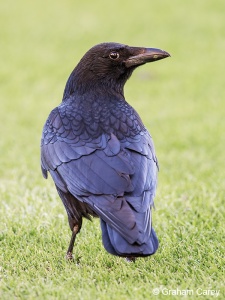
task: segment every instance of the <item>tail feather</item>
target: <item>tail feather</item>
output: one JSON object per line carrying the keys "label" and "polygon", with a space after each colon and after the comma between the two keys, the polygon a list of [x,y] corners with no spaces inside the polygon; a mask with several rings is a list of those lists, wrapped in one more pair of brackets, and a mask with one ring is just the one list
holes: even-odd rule
{"label": "tail feather", "polygon": [[146,242],[141,244],[141,243],[136,242],[132,244],[131,244],[126,240],[116,231],[102,220],[101,219],[102,238],[103,244],[105,248],[109,253],[114,255],[127,257],[132,256],[132,257],[147,256],[152,255],[157,251],[159,243],[155,232],[153,228],[151,228],[151,232],[149,236],[149,238]]}

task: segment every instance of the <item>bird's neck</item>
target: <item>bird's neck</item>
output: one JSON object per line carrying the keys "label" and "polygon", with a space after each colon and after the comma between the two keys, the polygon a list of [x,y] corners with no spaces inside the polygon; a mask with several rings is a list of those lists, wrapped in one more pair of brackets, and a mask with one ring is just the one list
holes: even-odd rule
{"label": "bird's neck", "polygon": [[72,94],[80,96],[87,94],[93,95],[95,97],[106,95],[104,96],[111,95],[117,96],[120,98],[124,98],[124,85],[126,81],[127,80],[118,80],[107,78],[100,78],[90,73],[84,74],[80,73],[80,74],[74,70],[71,74],[66,84],[63,96],[63,100],[69,98]]}

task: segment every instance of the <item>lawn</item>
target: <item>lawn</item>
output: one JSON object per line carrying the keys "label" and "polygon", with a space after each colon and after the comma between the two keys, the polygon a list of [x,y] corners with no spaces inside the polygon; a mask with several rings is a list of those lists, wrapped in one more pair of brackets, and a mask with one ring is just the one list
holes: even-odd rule
{"label": "lawn", "polygon": [[[0,77],[1,88],[0,117],[0,150],[0,300],[17,299],[123,299],[214,299],[216,296],[204,295],[215,290],[219,291],[218,299],[225,299],[225,171],[225,63],[225,25],[224,18],[225,0],[209,1],[148,1],[80,1],[76,0],[54,1],[7,0],[0,3],[1,60]],[[53,182],[42,178],[40,167],[40,138],[43,125],[50,111],[60,103],[65,83],[70,73],[83,54],[92,46],[103,41],[114,41],[136,46],[149,46],[161,48],[171,53],[171,58],[143,66],[135,72],[127,84],[125,91],[127,101],[138,111],[154,139],[160,167],[158,188],[153,215],[154,226],[160,241],[160,248],[154,256],[131,263],[106,253],[101,243],[101,235],[98,218],[92,222],[84,221],[83,228],[77,239],[75,253],[76,261],[71,263],[65,260],[65,254],[70,238],[70,233],[64,208],[55,190]],[[181,294],[190,289],[188,296]],[[165,295],[171,292],[179,295]]]}

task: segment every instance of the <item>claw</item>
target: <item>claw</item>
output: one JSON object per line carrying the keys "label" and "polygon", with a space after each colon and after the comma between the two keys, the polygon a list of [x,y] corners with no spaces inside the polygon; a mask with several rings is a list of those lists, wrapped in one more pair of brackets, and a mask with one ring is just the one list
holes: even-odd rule
{"label": "claw", "polygon": [[66,260],[70,261],[74,260],[74,258],[72,252],[67,252],[66,256]]}

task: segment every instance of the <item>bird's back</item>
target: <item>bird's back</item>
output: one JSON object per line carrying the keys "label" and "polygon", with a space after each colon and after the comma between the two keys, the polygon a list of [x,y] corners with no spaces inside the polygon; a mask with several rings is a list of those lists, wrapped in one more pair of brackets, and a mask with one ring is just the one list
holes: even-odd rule
{"label": "bird's back", "polygon": [[[44,174],[49,170],[61,195],[61,199],[63,194],[65,204],[66,195],[71,196],[90,207],[89,213],[92,211],[100,217],[103,236],[103,244],[110,253],[127,256],[131,255],[148,255],[154,253],[158,246],[157,239],[151,226],[151,209],[155,192],[157,179],[157,162],[151,137],[145,128],[140,118],[133,108],[123,99],[115,97],[83,101],[82,97],[72,96],[51,112],[43,130],[42,143],[42,167]],[[80,209],[75,204],[74,210]]]}

